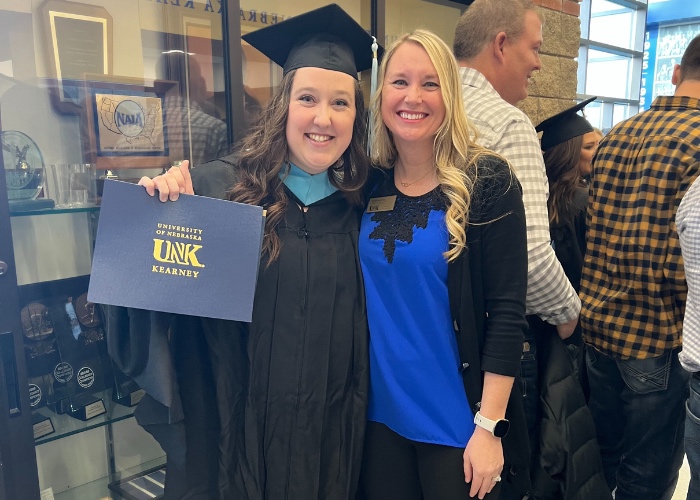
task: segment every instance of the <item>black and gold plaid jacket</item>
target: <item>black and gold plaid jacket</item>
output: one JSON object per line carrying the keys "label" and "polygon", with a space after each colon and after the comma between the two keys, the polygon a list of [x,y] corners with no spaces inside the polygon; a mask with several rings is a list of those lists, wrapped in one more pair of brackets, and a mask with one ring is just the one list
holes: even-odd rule
{"label": "black and gold plaid jacket", "polygon": [[700,172],[700,100],[687,97],[662,96],[656,99],[649,110],[618,124],[604,139],[595,157],[588,218],[587,248],[582,276],[580,295],[582,301],[581,322],[584,339],[605,354],[622,359],[638,359],[661,356],[665,351],[681,346],[683,314],[687,290],[675,219],[675,214],[682,197]]}

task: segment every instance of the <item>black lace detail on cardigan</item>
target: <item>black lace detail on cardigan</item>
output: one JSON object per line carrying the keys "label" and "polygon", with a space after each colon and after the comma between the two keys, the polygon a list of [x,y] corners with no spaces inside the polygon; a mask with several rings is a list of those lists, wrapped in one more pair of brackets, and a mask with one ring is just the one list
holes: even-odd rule
{"label": "black lace detail on cardigan", "polygon": [[370,234],[369,239],[384,240],[383,251],[388,263],[392,263],[396,247],[396,241],[403,241],[410,244],[413,240],[413,234],[414,228],[426,229],[428,222],[428,218],[431,211],[446,211],[447,204],[444,196],[438,188],[426,194],[416,197],[409,197],[401,194],[393,185],[393,179],[389,179],[373,196],[387,196],[396,195],[397,199],[393,211],[377,212],[372,215],[371,220],[379,223]]}

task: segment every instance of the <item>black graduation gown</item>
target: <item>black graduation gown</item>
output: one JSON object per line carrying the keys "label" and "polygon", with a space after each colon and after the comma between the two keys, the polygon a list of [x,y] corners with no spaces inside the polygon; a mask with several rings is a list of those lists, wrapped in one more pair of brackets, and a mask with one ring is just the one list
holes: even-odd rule
{"label": "black graduation gown", "polygon": [[556,255],[570,281],[578,293],[583,263],[586,247],[586,211],[588,203],[588,188],[583,186],[575,190],[571,204],[564,209],[558,222],[550,224],[550,232]]}
{"label": "black graduation gown", "polygon": [[[581,186],[576,189],[570,204],[563,209],[558,222],[550,224],[550,234],[556,257],[561,264],[565,273],[575,290],[579,292],[583,264],[586,247],[586,217],[588,201],[588,187]],[[576,328],[574,334],[567,340],[568,344],[574,344],[582,348],[583,341],[579,323]]]}
{"label": "black graduation gown", "polygon": [[[143,384],[149,397],[138,418],[168,452],[168,479],[180,483],[165,494],[167,498],[277,499],[351,499],[356,495],[366,414],[368,378],[368,339],[363,286],[357,247],[361,210],[348,204],[340,191],[302,210],[289,191],[290,201],[284,220],[277,229],[282,245],[280,256],[272,265],[261,264],[255,300],[252,324],[170,315],[168,344],[143,341],[143,335],[163,338],[164,332],[153,329],[153,317],[163,314],[110,307],[110,351],[116,362]],[[231,181],[231,164],[216,162],[193,171],[196,193],[221,197]],[[170,359],[176,379],[160,379],[147,366],[167,365]],[[171,465],[171,454],[178,462]]]}

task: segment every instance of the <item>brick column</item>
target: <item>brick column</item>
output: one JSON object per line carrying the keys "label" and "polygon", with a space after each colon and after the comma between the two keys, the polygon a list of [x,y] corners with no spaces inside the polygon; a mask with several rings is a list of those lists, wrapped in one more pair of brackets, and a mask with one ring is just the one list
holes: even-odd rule
{"label": "brick column", "polygon": [[573,60],[578,56],[580,36],[580,9],[579,0],[533,0],[540,6],[544,19],[543,34],[544,42],[541,49],[542,69],[535,73],[529,87],[529,97],[518,105],[529,116],[535,125],[543,120],[572,105],[576,96],[577,82],[577,61]]}

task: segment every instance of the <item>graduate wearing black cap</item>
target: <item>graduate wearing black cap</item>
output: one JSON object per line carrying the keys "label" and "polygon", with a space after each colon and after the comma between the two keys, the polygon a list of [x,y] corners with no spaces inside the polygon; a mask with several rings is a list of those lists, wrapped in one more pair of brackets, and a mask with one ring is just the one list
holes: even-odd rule
{"label": "graduate wearing black cap", "polygon": [[578,291],[585,248],[585,214],[588,198],[588,189],[585,178],[592,170],[591,162],[597,148],[597,142],[592,125],[578,113],[596,97],[594,97],[575,105],[541,122],[536,128],[536,132],[542,132],[541,144],[549,185],[548,205],[550,222],[550,231],[554,242],[555,252],[574,288]]}
{"label": "graduate wearing black cap", "polygon": [[[612,499],[605,479],[592,416],[587,406],[582,380],[576,375],[583,370],[582,350],[572,346],[582,347],[580,327],[566,341],[568,348],[558,336],[556,328],[535,316],[529,316],[528,321],[536,343],[539,393],[526,395],[537,402],[527,408],[538,408],[537,425],[538,434],[531,439],[533,498],[546,498],[550,497]],[[596,98],[592,98],[573,106],[545,120],[535,128],[542,133],[541,142],[550,191],[548,202],[551,238],[555,253],[572,285],[578,293],[585,250],[586,212],[588,197],[588,188],[583,179],[583,172],[590,172],[590,163],[598,143],[592,126],[579,112]],[[571,362],[571,352],[576,354],[576,371]]]}
{"label": "graduate wearing black cap", "polygon": [[536,127],[536,132],[542,132],[541,141],[541,146],[543,151],[549,150],[555,146],[569,140],[595,130],[590,123],[582,116],[578,114],[581,111],[590,103],[594,101],[597,97],[593,97],[579,103],[544,120]]}
{"label": "graduate wearing black cap", "polygon": [[[358,482],[367,405],[368,375],[368,333],[357,242],[362,209],[360,192],[368,174],[365,108],[356,73],[372,66],[373,38],[337,5],[330,5],[243,36],[245,40],[284,68],[284,77],[256,125],[240,143],[239,152],[189,171],[186,164],[158,177],[140,181],[152,196],[158,191],[161,200],[176,200],[181,191],[263,206],[268,211],[252,322],[248,324],[201,318],[173,318],[169,323],[171,360],[177,381],[159,379],[175,396],[166,413],[151,412],[142,420],[168,453],[166,498],[247,499],[354,499]],[[157,312],[135,321],[132,313],[113,317],[114,329],[139,330],[140,340],[163,333],[153,329]],[[146,362],[170,352],[131,351],[122,366],[140,356]],[[131,371],[148,391],[159,374]],[[184,419],[175,410],[184,408]]]}

